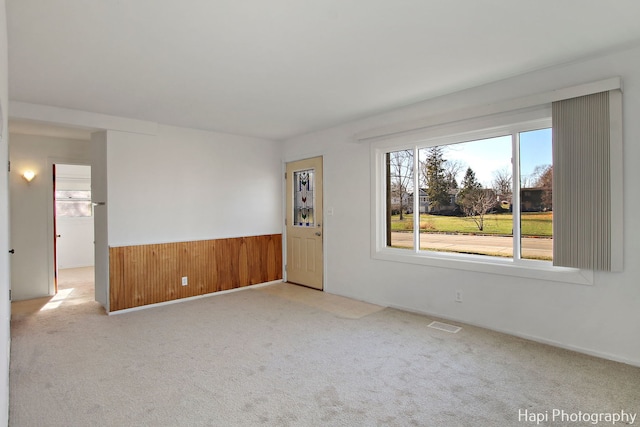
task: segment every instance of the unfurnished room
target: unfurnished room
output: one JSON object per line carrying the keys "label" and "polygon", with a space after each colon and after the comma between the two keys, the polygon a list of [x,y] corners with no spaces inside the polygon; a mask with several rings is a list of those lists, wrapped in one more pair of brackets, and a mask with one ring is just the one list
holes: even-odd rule
{"label": "unfurnished room", "polygon": [[506,1],[363,0],[335,1],[0,0],[0,164],[8,165],[0,183],[0,346],[7,362],[0,371],[0,426],[640,426],[640,231],[636,230],[640,151],[640,4],[635,0]]}

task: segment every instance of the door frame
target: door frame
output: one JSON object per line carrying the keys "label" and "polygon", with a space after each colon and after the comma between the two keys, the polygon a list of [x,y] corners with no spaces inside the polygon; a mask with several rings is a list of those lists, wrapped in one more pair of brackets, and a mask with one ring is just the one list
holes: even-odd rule
{"label": "door frame", "polygon": [[322,191],[323,205],[322,242],[322,289],[318,291],[326,291],[327,263],[326,264],[327,252],[327,234],[328,226],[326,214],[324,169],[325,171],[325,157],[321,154],[311,154],[313,155],[304,156],[288,159],[282,161],[281,169],[282,185],[281,189],[282,197],[282,250],[282,260],[283,282],[287,282],[287,272],[286,268],[287,264],[287,227],[286,223],[287,205],[287,181],[286,177],[287,165],[289,163],[315,158],[317,157],[322,158],[323,180]]}
{"label": "door frame", "polygon": [[[77,165],[94,167],[89,160],[75,159],[71,158],[49,157],[47,173],[51,180],[48,186],[47,195],[48,204],[47,209],[48,214],[47,225],[48,237],[47,242],[49,281],[49,295],[56,295],[58,286],[57,281],[58,271],[56,259],[56,240],[55,236],[56,230],[55,205],[55,196],[54,192],[55,182],[54,183],[55,164]],[[94,267],[95,265],[95,250],[94,252]],[[95,223],[94,228],[95,231]]]}
{"label": "door frame", "polygon": [[52,178],[52,204],[53,224],[53,234],[52,232],[53,240],[53,284],[54,288],[53,291],[56,295],[58,291],[58,249],[57,245],[58,239],[58,230],[56,207],[56,172],[56,167],[57,163],[52,163],[52,172],[51,176]]}

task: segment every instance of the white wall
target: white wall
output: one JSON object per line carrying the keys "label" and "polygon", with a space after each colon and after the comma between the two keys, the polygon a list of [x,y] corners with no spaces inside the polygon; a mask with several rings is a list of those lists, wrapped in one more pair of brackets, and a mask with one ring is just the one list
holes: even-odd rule
{"label": "white wall", "polygon": [[[461,92],[334,128],[285,141],[283,149],[286,161],[322,154],[325,168],[325,208],[334,210],[334,216],[325,216],[326,272],[325,291],[385,305],[401,307],[490,328],[640,366],[640,287],[637,282],[640,275],[640,229],[635,226],[634,218],[640,209],[640,199],[635,185],[640,181],[640,169],[636,164],[640,156],[640,57],[640,47],[552,69],[547,69]],[[595,272],[593,285],[578,285],[377,260],[371,259],[370,212],[371,165],[369,144],[354,142],[353,134],[378,127],[417,119],[607,78],[621,75],[624,84],[625,186],[625,215],[624,273]],[[456,288],[463,291],[464,303],[454,302]]]}
{"label": "white wall", "polygon": [[106,145],[107,137],[107,132],[93,132],[91,136],[90,150],[92,161],[91,175],[92,189],[92,202],[101,204],[94,207],[94,225],[95,289],[95,299],[109,312],[109,265],[107,207],[107,163],[106,165],[107,153]]}
{"label": "white wall", "polygon": [[[10,285],[9,262],[9,221],[8,217],[9,211],[8,206],[9,202],[7,174],[1,172],[0,177],[0,361],[0,425],[8,425],[8,403],[10,339],[10,302],[8,296]],[[8,125],[7,121],[8,95],[8,78],[6,8],[6,0],[0,0],[0,165],[6,165],[8,160]]]}
{"label": "white wall", "polygon": [[[17,118],[77,126],[105,126],[106,130],[93,133],[89,142],[73,155],[85,161],[66,162],[62,159],[56,163],[87,163],[92,165],[92,197],[94,202],[105,202],[104,206],[97,206],[94,211],[95,231],[95,297],[108,311],[108,247],[117,246],[198,240],[282,233],[282,228],[280,143],[262,139],[159,125],[145,122],[136,128],[129,119],[31,104],[13,103],[18,109]],[[21,284],[25,271],[20,271],[16,280],[19,289],[18,298],[33,298],[43,290]],[[43,265],[42,254],[38,253],[32,265]],[[31,272],[31,277],[37,275],[38,283],[42,282],[43,271]],[[17,135],[16,147],[22,147],[25,136]],[[49,157],[57,158],[63,153],[47,152]],[[112,123],[118,128],[131,130],[108,130]]]}
{"label": "white wall", "polygon": [[108,204],[109,246],[117,246],[210,239],[281,233],[281,169],[279,144],[267,140],[158,125],[158,135],[146,135],[116,131],[107,131]]}
{"label": "white wall", "polygon": [[[10,175],[11,243],[16,252],[11,259],[11,273],[12,295],[14,300],[28,299],[50,295],[54,293],[53,236],[53,197],[52,164],[57,163],[90,163],[89,150],[89,141],[83,141],[32,135],[10,134],[10,155],[12,169]],[[37,175],[31,183],[27,183],[21,176],[25,169],[33,169]]]}

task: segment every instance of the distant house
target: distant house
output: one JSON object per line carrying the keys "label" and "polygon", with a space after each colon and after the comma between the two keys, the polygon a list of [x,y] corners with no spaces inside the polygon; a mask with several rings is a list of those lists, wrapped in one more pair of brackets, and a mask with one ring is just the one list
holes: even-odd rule
{"label": "distant house", "polygon": [[[429,198],[425,189],[420,188],[419,193],[419,208],[421,214],[434,212],[443,213],[452,213],[458,210],[458,207],[456,202],[457,198],[458,190],[456,189],[449,190],[450,200],[448,205],[441,206],[436,209],[430,206],[429,202]],[[408,193],[408,205],[410,210],[413,210],[414,193]]]}
{"label": "distant house", "polygon": [[[419,205],[420,213],[425,213],[426,211],[426,207],[428,204],[428,197],[425,189],[420,189],[419,192]],[[410,210],[413,211],[414,195],[414,193],[409,193],[408,196],[408,205]]]}
{"label": "distant house", "polygon": [[520,202],[522,211],[535,212],[539,212],[552,210],[551,193],[550,189],[543,187],[533,187],[531,188],[522,188],[521,193]]}
{"label": "distant house", "polygon": [[400,197],[396,192],[392,192],[391,199],[390,198],[391,206],[391,213],[394,215],[399,214],[401,209],[406,213],[411,213],[413,209],[413,198],[411,194],[404,192]]}

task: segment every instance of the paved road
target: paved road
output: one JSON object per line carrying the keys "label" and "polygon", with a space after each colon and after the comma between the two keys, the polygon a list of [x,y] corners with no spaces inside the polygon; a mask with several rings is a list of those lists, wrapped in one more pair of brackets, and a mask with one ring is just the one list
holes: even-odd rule
{"label": "paved road", "polygon": [[[498,254],[502,256],[511,256],[513,253],[513,237],[489,236],[457,235],[441,234],[420,233],[420,243],[421,249],[428,249],[455,252],[463,252],[487,254]],[[522,238],[522,250],[523,258],[548,259],[552,259],[552,239],[548,238]],[[392,232],[392,245],[400,247],[413,247],[413,233]]]}

